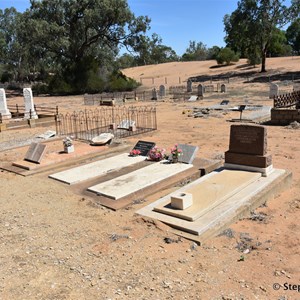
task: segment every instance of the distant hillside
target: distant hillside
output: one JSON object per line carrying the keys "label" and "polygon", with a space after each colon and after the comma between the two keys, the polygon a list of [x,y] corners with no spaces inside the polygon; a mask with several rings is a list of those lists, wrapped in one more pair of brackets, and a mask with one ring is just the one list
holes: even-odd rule
{"label": "distant hillside", "polygon": [[[260,67],[258,66],[254,68],[248,65],[246,59],[242,59],[238,62],[229,66],[218,66],[215,60],[206,61],[184,62],[175,62],[153,65],[142,66],[121,70],[125,75],[134,79],[139,82],[141,82],[144,88],[149,88],[163,84],[170,86],[185,85],[188,78],[206,75],[211,76],[232,73],[232,74],[249,72],[254,73],[259,73]],[[290,57],[268,58],[267,61],[266,67],[268,71],[267,74],[291,72],[300,72],[300,56],[295,57]]]}

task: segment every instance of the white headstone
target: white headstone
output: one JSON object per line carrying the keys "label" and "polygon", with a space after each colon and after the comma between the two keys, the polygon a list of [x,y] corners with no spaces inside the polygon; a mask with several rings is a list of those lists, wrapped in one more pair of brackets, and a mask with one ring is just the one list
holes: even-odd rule
{"label": "white headstone", "polygon": [[279,92],[279,88],[277,84],[271,84],[270,87],[269,98],[271,99],[275,97],[276,96],[278,96]]}
{"label": "white headstone", "polygon": [[25,109],[24,118],[27,119],[37,119],[38,117],[35,110],[33,101],[33,97],[31,88],[24,88],[23,91],[24,101],[25,105]]}
{"label": "white headstone", "polygon": [[0,90],[0,113],[2,117],[2,119],[9,119],[11,118],[11,114],[8,109],[7,107],[6,94],[4,89],[2,87]]}

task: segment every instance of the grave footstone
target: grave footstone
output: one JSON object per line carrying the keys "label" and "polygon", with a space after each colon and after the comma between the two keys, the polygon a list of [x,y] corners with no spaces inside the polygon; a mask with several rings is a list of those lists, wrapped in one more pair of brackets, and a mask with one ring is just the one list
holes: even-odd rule
{"label": "grave footstone", "polygon": [[40,163],[41,159],[45,152],[46,145],[38,143],[32,142],[25,156],[24,160],[36,163]]}
{"label": "grave footstone", "polygon": [[279,92],[279,88],[277,84],[272,84],[270,85],[269,98],[272,99],[277,96],[278,96]]}
{"label": "grave footstone", "polygon": [[230,131],[230,137],[229,150],[225,154],[225,167],[229,167],[233,165],[240,165],[252,167],[258,171],[261,169],[262,173],[266,174],[270,170],[272,169],[272,156],[267,154],[267,131],[266,127],[258,125],[232,125]]}
{"label": "grave footstone", "polygon": [[11,118],[11,114],[7,107],[7,103],[5,90],[2,87],[0,90],[0,112],[2,119],[9,119]]}
{"label": "grave footstone", "polygon": [[199,148],[198,146],[189,145],[185,144],[178,144],[178,148],[182,150],[182,155],[180,156],[179,157],[178,161],[182,163],[191,164],[192,164],[193,161]]}
{"label": "grave footstone", "polygon": [[27,119],[37,119],[38,117],[35,110],[34,105],[32,92],[31,88],[24,88],[23,91],[24,101],[25,105],[25,109],[24,118]]}
{"label": "grave footstone", "polygon": [[139,140],[133,148],[133,150],[140,150],[141,154],[139,155],[144,156],[148,156],[148,155],[150,151],[155,145],[155,143],[154,142],[150,142]]}

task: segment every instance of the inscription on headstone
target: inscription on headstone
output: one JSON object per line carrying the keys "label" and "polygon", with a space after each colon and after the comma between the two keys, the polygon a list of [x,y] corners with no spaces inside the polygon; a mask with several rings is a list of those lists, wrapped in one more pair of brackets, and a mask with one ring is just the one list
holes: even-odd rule
{"label": "inscription on headstone", "polygon": [[24,101],[25,105],[25,109],[24,118],[27,119],[37,119],[38,117],[35,110],[33,101],[33,97],[31,88],[24,88],[23,91]]}
{"label": "inscription on headstone", "polygon": [[259,155],[265,155],[267,151],[267,132],[265,127],[256,125],[232,125],[230,132],[230,140],[229,151],[239,153]]}
{"label": "inscription on headstone", "polygon": [[182,155],[180,156],[179,157],[178,161],[183,163],[192,164],[193,161],[199,148],[198,146],[194,146],[185,144],[178,144],[178,148],[182,150]]}
{"label": "inscription on headstone", "polygon": [[0,90],[0,113],[2,117],[2,119],[9,119],[11,118],[11,114],[8,109],[7,106],[6,94],[4,89],[2,87]]}
{"label": "inscription on headstone", "polygon": [[137,142],[133,149],[136,150],[140,150],[141,152],[140,156],[148,156],[149,152],[155,145],[155,143],[153,142],[149,142],[140,140],[140,141]]}
{"label": "inscription on headstone", "polygon": [[40,163],[40,162],[45,151],[46,145],[38,143],[36,143],[32,142],[25,156],[24,160],[25,160],[36,163]]}

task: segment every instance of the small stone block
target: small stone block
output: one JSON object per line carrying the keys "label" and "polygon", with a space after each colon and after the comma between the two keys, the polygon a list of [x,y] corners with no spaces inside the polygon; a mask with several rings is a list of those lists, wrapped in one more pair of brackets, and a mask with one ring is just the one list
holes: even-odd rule
{"label": "small stone block", "polygon": [[135,125],[131,125],[133,126],[129,126],[129,131],[135,132],[137,130]]}
{"label": "small stone block", "polygon": [[171,197],[171,207],[174,208],[178,209],[183,210],[193,205],[193,197],[191,193],[187,193],[181,192],[177,194],[173,194]]}

